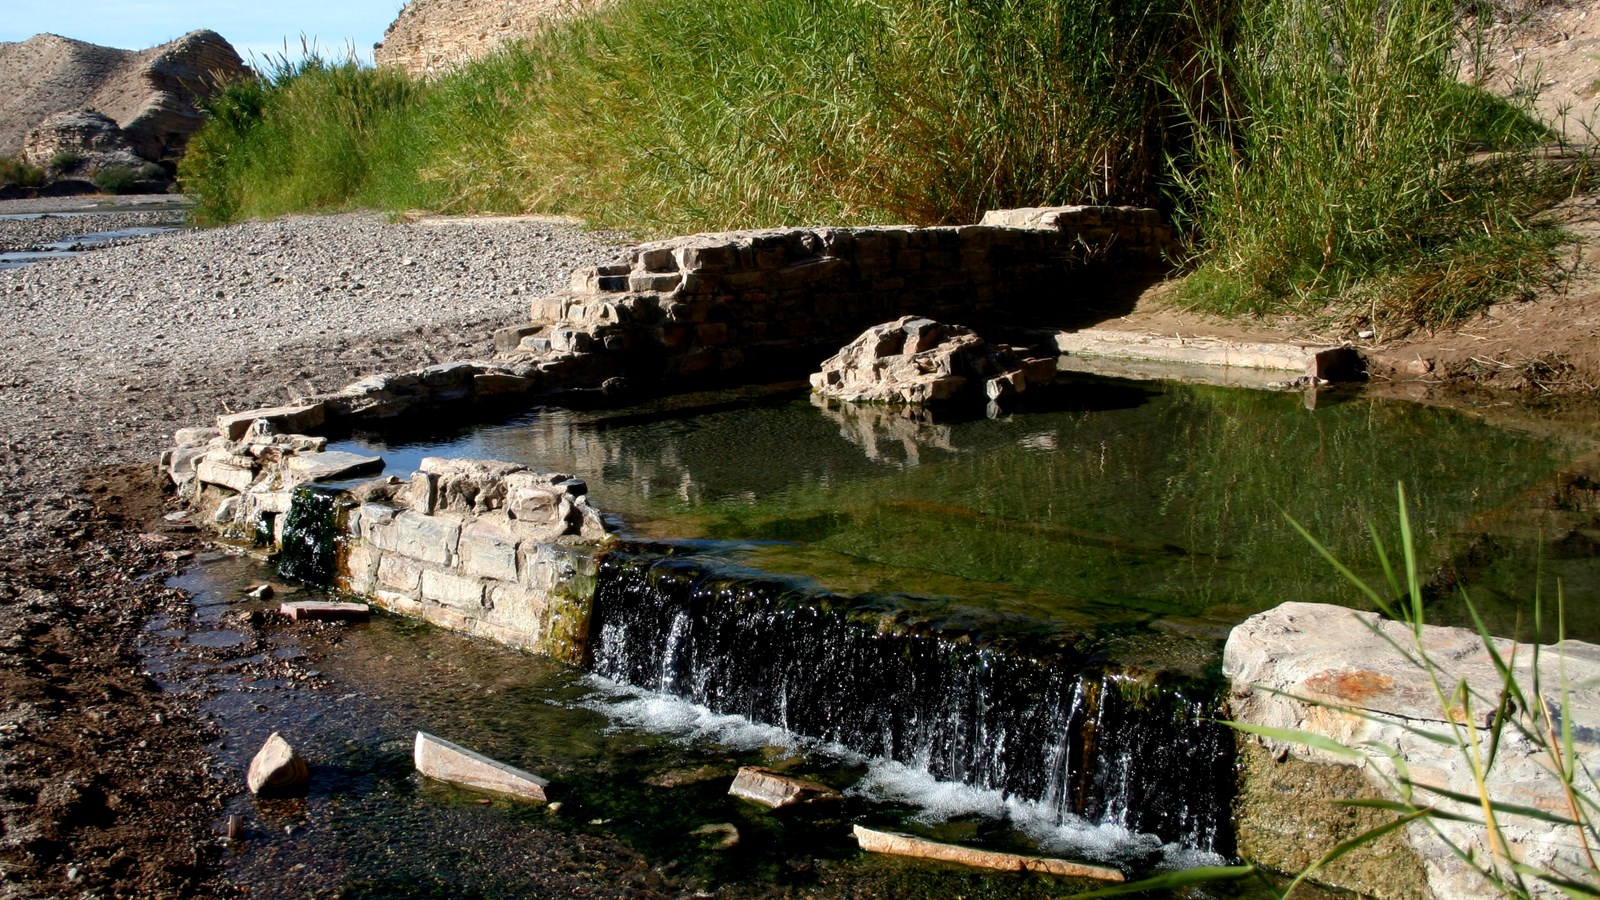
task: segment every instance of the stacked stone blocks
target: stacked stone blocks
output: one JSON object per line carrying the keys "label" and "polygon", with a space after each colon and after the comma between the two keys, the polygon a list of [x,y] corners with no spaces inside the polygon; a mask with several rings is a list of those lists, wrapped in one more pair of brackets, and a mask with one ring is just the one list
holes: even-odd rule
{"label": "stacked stone blocks", "polygon": [[1046,315],[1061,303],[1074,272],[1086,264],[1114,260],[1143,264],[1159,259],[1170,245],[1171,233],[1154,210],[1110,207],[1072,207],[1022,211],[1004,224],[941,227],[793,228],[697,235],[640,245],[619,263],[577,270],[566,294],[532,301],[529,326],[517,331],[517,350],[540,358],[599,357],[605,369],[677,378],[729,373],[790,359],[813,365],[871,325],[913,314],[964,325],[981,324],[998,315]]}

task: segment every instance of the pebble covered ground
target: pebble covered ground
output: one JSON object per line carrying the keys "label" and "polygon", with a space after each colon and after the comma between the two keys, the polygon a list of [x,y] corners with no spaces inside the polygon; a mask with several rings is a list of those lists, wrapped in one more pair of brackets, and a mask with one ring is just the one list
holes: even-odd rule
{"label": "pebble covered ground", "polygon": [[[395,224],[374,215],[291,218],[158,236],[0,273],[0,900],[38,896],[212,896],[210,855],[218,850],[213,817],[225,787],[207,777],[206,728],[183,698],[165,695],[142,671],[134,643],[153,610],[187,608],[183,597],[163,584],[197,545],[193,526],[167,522],[154,462],[174,429],[210,421],[218,412],[283,402],[295,393],[336,388],[366,374],[489,355],[492,329],[526,318],[526,301],[567,284],[572,268],[610,261],[618,255],[612,242],[570,224],[524,220],[430,220]],[[173,215],[166,198],[152,198],[144,209],[123,199],[101,216],[0,220],[0,243],[26,246]],[[83,201],[0,203],[0,216],[83,206]]]}
{"label": "pebble covered ground", "polygon": [[[617,254],[614,242],[565,223],[518,220],[428,220],[396,224],[369,213],[248,223],[214,230],[176,232],[61,260],[0,272],[0,298],[7,326],[0,333],[0,420],[56,442],[70,435],[88,462],[120,462],[149,457],[160,448],[161,432],[206,421],[225,405],[234,409],[287,401],[294,395],[337,388],[362,375],[490,354],[492,329],[526,318],[527,302],[565,286],[574,268],[609,261]],[[44,229],[56,220],[23,220]]]}

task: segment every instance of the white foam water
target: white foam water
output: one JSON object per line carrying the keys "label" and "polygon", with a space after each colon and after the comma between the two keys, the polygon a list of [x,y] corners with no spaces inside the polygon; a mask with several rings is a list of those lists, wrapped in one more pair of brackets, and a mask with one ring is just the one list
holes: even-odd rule
{"label": "white foam water", "polygon": [[582,705],[608,716],[616,727],[668,735],[685,744],[708,742],[743,751],[776,747],[825,757],[848,764],[865,764],[868,773],[844,792],[871,802],[916,807],[915,822],[931,825],[966,817],[981,817],[1008,824],[1037,844],[1039,852],[1141,869],[1177,869],[1226,864],[1221,855],[1161,842],[1155,835],[1137,833],[1115,824],[1098,824],[1071,816],[1060,822],[1049,804],[1006,796],[1003,792],[935,778],[925,768],[880,758],[865,758],[837,744],[820,742],[738,716],[717,713],[702,705],[665,694],[643,691],[591,674],[585,680],[594,692]]}

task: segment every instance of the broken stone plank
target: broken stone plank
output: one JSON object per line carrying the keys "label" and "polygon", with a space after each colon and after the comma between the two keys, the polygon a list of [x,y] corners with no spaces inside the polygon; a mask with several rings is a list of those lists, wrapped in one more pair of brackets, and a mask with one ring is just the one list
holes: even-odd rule
{"label": "broken stone plank", "polygon": [[295,621],[350,621],[355,622],[366,621],[370,615],[370,608],[367,604],[355,603],[311,601],[300,601],[281,604],[280,611]]}
{"label": "broken stone plank", "polygon": [[550,784],[546,779],[492,759],[435,736],[419,731],[416,738],[414,758],[416,770],[429,777],[470,788],[542,802],[547,800],[546,790]]}
{"label": "broken stone plank", "polygon": [[326,451],[322,452],[296,454],[286,458],[285,464],[289,471],[300,481],[320,482],[356,475],[382,468],[384,463],[382,458],[341,451]]}
{"label": "broken stone plank", "polygon": [[1087,878],[1117,882],[1125,881],[1125,876],[1118,869],[1056,859],[982,850],[936,842],[897,833],[876,831],[856,824],[854,834],[861,848],[869,852],[936,860],[989,869],[1034,872],[1061,876]]}
{"label": "broken stone plank", "polygon": [[804,804],[841,800],[843,795],[832,788],[818,782],[791,777],[768,769],[757,767],[741,767],[729,789],[729,794],[774,809]]}

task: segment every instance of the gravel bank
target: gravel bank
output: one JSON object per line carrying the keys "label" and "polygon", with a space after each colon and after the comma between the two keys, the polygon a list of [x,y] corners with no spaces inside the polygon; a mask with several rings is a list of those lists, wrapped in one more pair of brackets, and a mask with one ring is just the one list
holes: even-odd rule
{"label": "gravel bank", "polygon": [[9,326],[0,331],[0,412],[9,431],[21,425],[55,443],[71,435],[75,459],[52,459],[53,470],[62,465],[144,460],[157,450],[164,432],[211,418],[224,403],[235,409],[287,400],[292,394],[337,388],[360,375],[488,354],[491,329],[526,317],[527,301],[565,285],[573,268],[610,260],[615,245],[570,225],[519,220],[394,224],[372,215],[296,218],[166,235],[73,258],[0,272],[0,297]]}
{"label": "gravel bank", "polygon": [[[217,896],[210,878],[220,793],[228,789],[207,776],[207,725],[194,716],[194,699],[167,695],[144,673],[134,644],[150,612],[165,606],[185,611],[188,602],[163,583],[196,543],[193,526],[167,522],[152,462],[174,428],[207,422],[220,410],[282,402],[291,392],[338,387],[364,374],[488,354],[491,329],[526,317],[526,300],[566,283],[573,267],[607,261],[615,254],[606,241],[569,225],[501,220],[391,224],[371,215],[302,218],[172,234],[0,273],[0,680],[0,900],[39,896]],[[109,216],[72,219],[77,234],[108,229]],[[587,895],[621,895],[623,888],[594,886]],[[0,214],[31,211],[0,203]]]}

